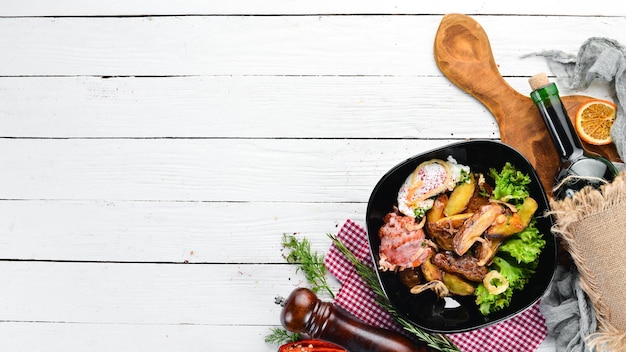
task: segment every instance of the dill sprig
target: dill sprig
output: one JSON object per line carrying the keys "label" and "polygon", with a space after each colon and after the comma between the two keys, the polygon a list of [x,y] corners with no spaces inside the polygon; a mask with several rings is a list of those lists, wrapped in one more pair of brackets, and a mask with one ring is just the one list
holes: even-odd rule
{"label": "dill sprig", "polygon": [[281,345],[286,343],[299,341],[302,336],[298,333],[294,333],[278,327],[274,327],[276,328],[271,329],[270,333],[265,337],[265,342],[270,344]]}
{"label": "dill sprig", "polygon": [[311,290],[316,293],[322,290],[326,290],[333,299],[335,296],[328,283],[326,277],[326,268],[324,265],[324,256],[312,251],[309,241],[305,238],[299,240],[293,235],[283,234],[282,246],[289,251],[285,257],[288,263],[298,264],[297,271],[302,271],[308,282],[312,285]]}
{"label": "dill sprig", "polygon": [[[327,282],[326,275],[326,268],[324,265],[324,256],[312,251],[310,243],[306,238],[299,240],[293,235],[283,234],[282,243],[282,247],[288,251],[284,256],[287,262],[293,264],[298,264],[297,271],[302,271],[311,287],[312,291],[317,293],[321,290],[325,290],[334,298],[335,296]],[[271,344],[279,345],[300,340],[301,334],[291,332],[279,327],[276,327],[271,329],[269,334],[265,338],[265,342]]]}
{"label": "dill sprig", "polygon": [[407,331],[425,343],[430,347],[443,352],[458,352],[460,351],[449,338],[442,334],[431,334],[417,327],[413,324],[400,316],[399,312],[392,306],[385,294],[380,284],[376,273],[373,268],[362,262],[333,234],[327,234],[334,244],[346,257],[353,265],[358,275],[362,278],[366,285],[372,289],[376,296],[376,301],[380,306],[391,314],[395,321]]}

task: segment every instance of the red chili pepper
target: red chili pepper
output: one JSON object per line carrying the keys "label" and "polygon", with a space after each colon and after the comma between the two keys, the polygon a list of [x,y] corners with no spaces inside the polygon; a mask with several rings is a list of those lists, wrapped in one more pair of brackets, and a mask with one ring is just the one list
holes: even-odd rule
{"label": "red chili pepper", "polygon": [[346,350],[334,344],[324,341],[312,339],[307,339],[295,342],[291,342],[280,346],[278,352],[347,352]]}

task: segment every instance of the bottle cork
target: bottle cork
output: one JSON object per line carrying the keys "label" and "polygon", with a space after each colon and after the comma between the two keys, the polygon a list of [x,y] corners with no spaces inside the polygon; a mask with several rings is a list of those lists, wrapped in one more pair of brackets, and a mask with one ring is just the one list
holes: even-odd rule
{"label": "bottle cork", "polygon": [[550,83],[546,73],[538,73],[529,78],[529,83],[533,91],[538,89]]}

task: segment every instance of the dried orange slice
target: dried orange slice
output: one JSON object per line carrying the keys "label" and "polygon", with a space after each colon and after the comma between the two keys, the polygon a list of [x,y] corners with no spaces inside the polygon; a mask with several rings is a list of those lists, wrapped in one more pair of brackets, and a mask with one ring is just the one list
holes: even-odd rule
{"label": "dried orange slice", "polygon": [[611,143],[610,129],[614,122],[616,117],[616,105],[609,101],[598,99],[593,99],[583,104],[578,110],[576,114],[575,125],[576,131],[582,140],[590,144],[597,145],[603,145]]}

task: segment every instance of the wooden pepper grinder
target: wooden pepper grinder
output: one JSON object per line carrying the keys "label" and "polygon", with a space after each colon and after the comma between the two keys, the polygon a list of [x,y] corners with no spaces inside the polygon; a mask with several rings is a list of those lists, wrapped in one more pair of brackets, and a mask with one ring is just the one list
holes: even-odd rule
{"label": "wooden pepper grinder", "polygon": [[433,350],[422,345],[397,332],[368,325],[361,322],[342,308],[330,302],[322,302],[311,290],[304,288],[298,288],[291,293],[289,297],[285,300],[281,314],[281,323],[284,328],[294,333],[304,333],[314,338],[334,343],[352,352],[429,352]]}

